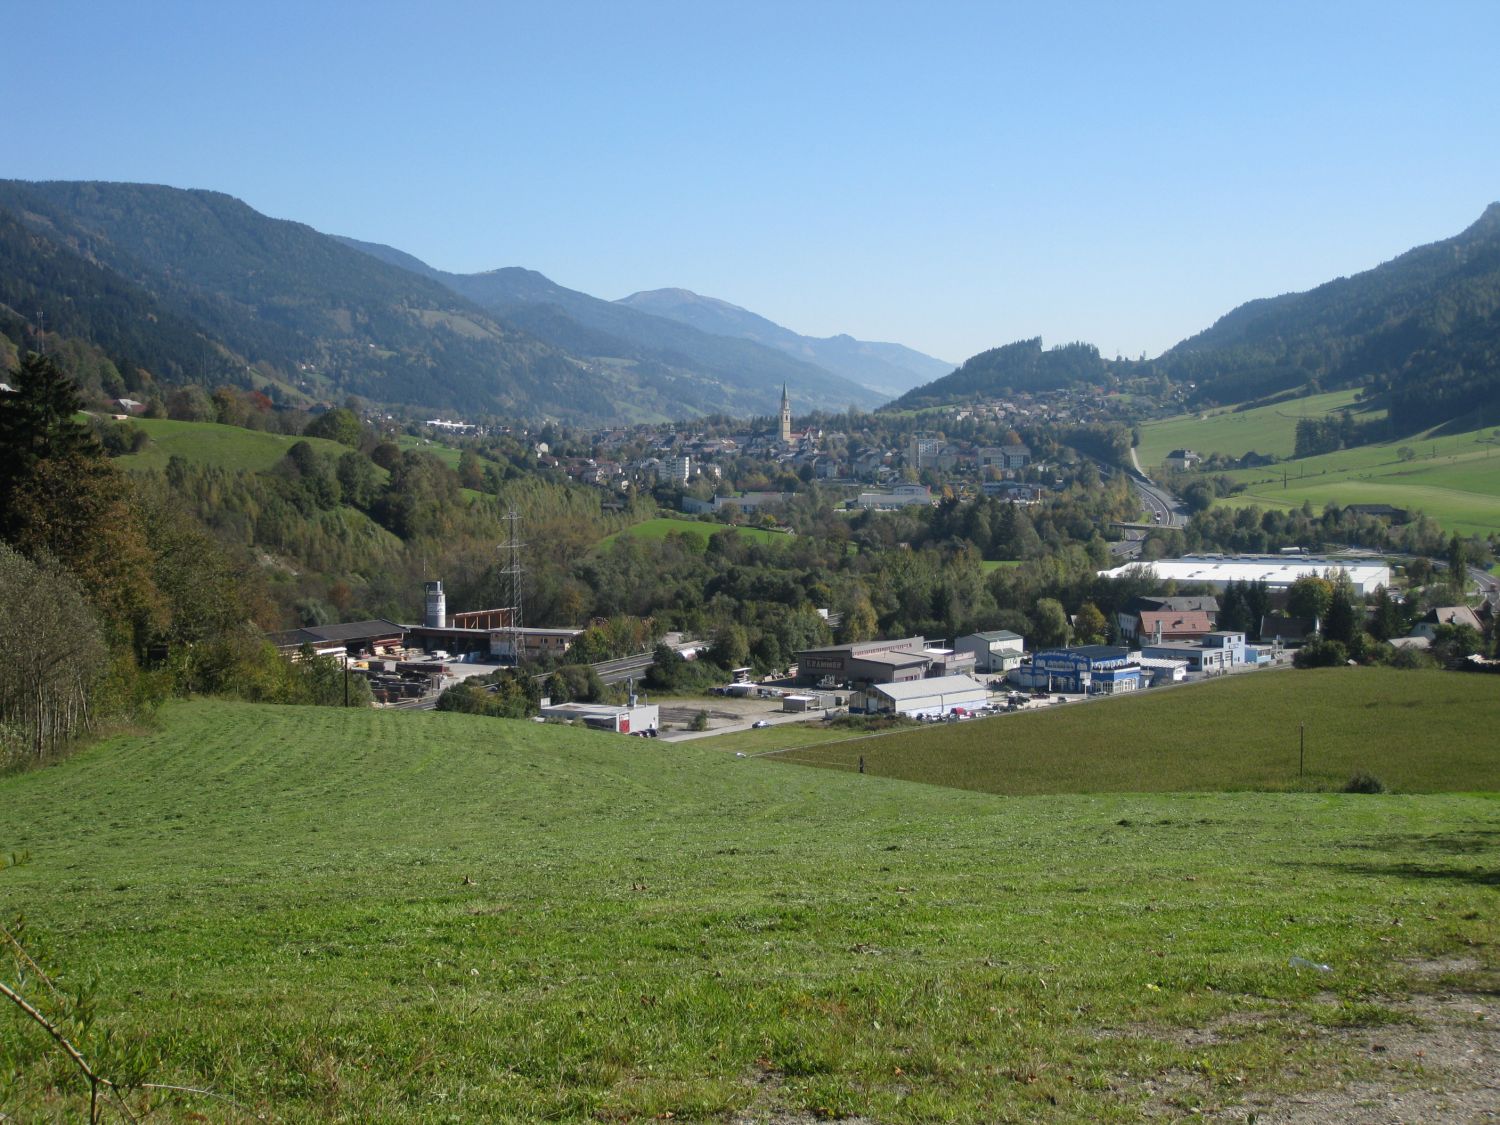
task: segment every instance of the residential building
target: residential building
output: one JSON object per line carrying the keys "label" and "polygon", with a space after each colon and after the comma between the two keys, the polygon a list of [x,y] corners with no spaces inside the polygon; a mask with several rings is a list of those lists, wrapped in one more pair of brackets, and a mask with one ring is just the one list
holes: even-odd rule
{"label": "residential building", "polygon": [[1205,637],[1212,631],[1213,623],[1204,611],[1177,611],[1169,609],[1142,610],[1137,617],[1137,627],[1129,639],[1135,643],[1170,641],[1192,641]]}
{"label": "residential building", "polygon": [[1433,607],[1420,620],[1412,631],[1412,635],[1424,635],[1430,638],[1435,635],[1435,629],[1440,625],[1467,626],[1483,634],[1484,628],[1483,623],[1478,614],[1467,605]]}
{"label": "residential building", "polygon": [[1217,599],[1211,595],[1185,596],[1168,596],[1144,595],[1132,598],[1115,614],[1115,622],[1120,638],[1127,643],[1136,644],[1142,635],[1149,635],[1149,630],[1141,628],[1141,614],[1146,611],[1172,611],[1179,613],[1201,612],[1207,617],[1210,631],[1216,624],[1219,607]]}
{"label": "residential building", "polygon": [[942,434],[929,432],[916,432],[910,437],[907,449],[907,465],[917,472],[936,466],[938,458],[944,446],[944,440]]}

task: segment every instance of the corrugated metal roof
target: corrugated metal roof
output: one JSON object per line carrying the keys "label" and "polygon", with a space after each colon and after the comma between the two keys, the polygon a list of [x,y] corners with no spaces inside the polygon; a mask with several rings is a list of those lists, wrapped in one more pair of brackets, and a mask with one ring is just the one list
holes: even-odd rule
{"label": "corrugated metal roof", "polygon": [[956,675],[890,684],[871,685],[870,691],[879,693],[895,702],[907,702],[918,698],[955,695],[976,692],[981,696],[987,696],[987,692],[983,685],[965,675]]}

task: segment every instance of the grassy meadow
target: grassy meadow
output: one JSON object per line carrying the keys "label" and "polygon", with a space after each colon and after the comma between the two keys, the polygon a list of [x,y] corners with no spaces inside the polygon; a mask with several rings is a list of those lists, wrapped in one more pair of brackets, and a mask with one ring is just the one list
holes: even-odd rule
{"label": "grassy meadow", "polygon": [[[982,720],[907,730],[842,743],[822,737],[773,757],[776,761],[854,770],[862,756],[868,774],[1014,796],[1062,793],[1281,790],[1337,790],[1357,771],[1369,771],[1399,792],[1500,791],[1500,755],[1492,732],[1500,728],[1500,679],[1438,671],[1405,671],[1382,668],[1336,668],[1311,670],[1269,670],[1107,700],[1067,704]],[[1298,778],[1300,727],[1305,728],[1305,774]]]}
{"label": "grassy meadow", "polygon": [[1150,474],[1173,449],[1188,448],[1204,454],[1219,453],[1239,458],[1249,451],[1289,458],[1294,450],[1296,422],[1303,417],[1321,417],[1355,405],[1355,390],[1342,390],[1277,403],[1244,411],[1221,408],[1143,423],[1140,427],[1141,441],[1136,452],[1141,465]]}
{"label": "grassy meadow", "polygon": [[[726,529],[728,525],[700,522],[695,520],[666,517],[658,517],[641,522],[602,540],[600,546],[607,546],[622,534],[645,539],[660,540],[671,534],[684,535],[698,541],[700,547],[706,547],[712,534]],[[742,527],[736,529],[737,533],[756,543],[783,543],[787,541],[786,533],[769,531],[764,529]]]}
{"label": "grassy meadow", "polygon": [[[148,1080],[210,1089],[222,1098],[162,1093],[152,1121],[772,1121],[861,1114],[874,1122],[1127,1121],[1189,1115],[1368,1078],[1380,1065],[1347,1031],[1402,1022],[1402,996],[1491,977],[1499,915],[1490,850],[1500,830],[1500,802],[1481,794],[1056,793],[1011,797],[730,755],[708,741],[674,746],[571,729],[456,715],[296,709],[207,701],[168,705],[155,729],[114,737],[48,769],[0,778],[0,853],[29,851],[30,861],[0,873],[0,914],[26,913],[30,945],[71,984],[92,975],[100,982],[99,1024],[149,1052]],[[0,1017],[0,1113],[15,1121],[78,1119],[84,1101],[65,1062],[11,1012]],[[1473,733],[1450,705],[1406,751],[1420,789],[1476,788],[1457,746]],[[1022,731],[1054,752],[1065,751],[1085,716],[1097,722],[1129,708],[1107,703],[1025,721],[958,724],[956,731]],[[1259,714],[1243,711],[1231,738],[1199,713],[1177,713],[1229,772]],[[1196,766],[1181,786],[1225,789]],[[1331,964],[1328,974],[1288,965],[1293,956]],[[1413,966],[1462,955],[1434,977]],[[1399,702],[1373,710],[1389,721],[1409,710]],[[1452,676],[1474,694],[1494,681]]]}
{"label": "grassy meadow", "polygon": [[177,453],[193,464],[213,465],[227,470],[262,471],[273,467],[298,440],[306,440],[320,452],[337,456],[347,452],[347,448],[331,440],[262,432],[208,422],[187,422],[164,419],[133,418],[131,423],[146,432],[151,442],[142,452],[119,457],[115,463],[126,469],[165,469],[171,456]]}
{"label": "grassy meadow", "polygon": [[[1236,470],[1224,475],[1245,487],[1245,491],[1218,501],[1220,505],[1291,509],[1309,502],[1319,511],[1327,504],[1380,503],[1425,513],[1445,528],[1465,534],[1493,534],[1500,530],[1500,439],[1493,428],[1456,434],[1426,434],[1252,469]],[[1349,405],[1358,409],[1351,389],[1277,403],[1241,412],[1223,409],[1143,423],[1137,457],[1149,474],[1173,448],[1188,447],[1203,453],[1220,453],[1237,457],[1249,451],[1292,458],[1297,419],[1331,414]],[[1414,456],[1403,460],[1402,449],[1409,449]]]}
{"label": "grassy meadow", "polygon": [[[1413,511],[1422,511],[1446,528],[1466,534],[1493,534],[1500,530],[1500,443],[1492,429],[1358,447],[1259,469],[1237,470],[1226,475],[1247,487],[1246,491],[1219,502],[1239,506],[1253,503],[1266,508],[1298,508],[1307,500],[1319,511],[1325,504],[1386,503]],[[1416,455],[1410,460],[1402,460],[1400,449],[1408,448]]]}

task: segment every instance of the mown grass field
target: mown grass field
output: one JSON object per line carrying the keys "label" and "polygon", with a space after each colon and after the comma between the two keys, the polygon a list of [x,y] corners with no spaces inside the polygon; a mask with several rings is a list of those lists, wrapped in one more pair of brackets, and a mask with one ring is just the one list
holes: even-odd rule
{"label": "mown grass field", "polygon": [[[798,770],[689,743],[677,747],[582,731],[453,715],[293,709],[199,701],[169,706],[155,731],[110,739],[55,767],[0,779],[0,851],[29,850],[30,863],[0,873],[0,914],[27,913],[31,943],[71,980],[98,975],[101,1023],[150,1046],[152,1081],[210,1088],[240,1105],[179,1093],[151,1120],[396,1121],[768,1120],[778,1111],[887,1121],[1134,1121],[1293,1095],[1372,1074],[1380,1064],[1345,1030],[1400,1021],[1399,997],[1435,986],[1408,962],[1463,954],[1440,982],[1469,982],[1493,969],[1498,916],[1490,848],[1500,832],[1500,802],[1487,795],[1356,796],[1295,793],[1103,794],[1006,797],[831,770]],[[22,1060],[0,1078],[0,1111],[15,1121],[77,1119],[81,1103],[66,1065],[8,1013],[0,1046]],[[1469,730],[1434,714],[1408,755],[1449,771]],[[1055,749],[1067,746],[1066,723],[1112,712],[1082,707],[1023,729]],[[1228,770],[1253,715],[1216,758]],[[1288,966],[1293,955],[1332,964],[1328,974]],[[959,729],[1017,729],[1004,720]]]}
{"label": "mown grass field", "polygon": [[[1500,443],[1492,429],[1359,447],[1260,469],[1234,471],[1227,476],[1246,486],[1246,491],[1218,502],[1238,506],[1254,503],[1269,508],[1300,507],[1306,500],[1319,510],[1326,504],[1384,503],[1414,511],[1421,510],[1445,528],[1467,534],[1492,534],[1500,530]],[[1403,460],[1399,451],[1404,447],[1416,453],[1412,460]]]}
{"label": "mown grass field", "polygon": [[[625,535],[646,539],[660,540],[671,534],[685,535],[698,541],[700,546],[706,547],[711,534],[727,529],[727,525],[701,522],[694,520],[665,517],[659,517],[645,521],[601,540],[601,546],[607,546],[620,536]],[[742,527],[735,530],[750,541],[763,544],[788,542],[787,534],[763,529]]]}
{"label": "mown grass field", "polygon": [[1296,422],[1302,417],[1320,417],[1355,405],[1355,390],[1343,390],[1278,403],[1241,412],[1228,408],[1188,414],[1141,424],[1141,442],[1136,452],[1141,465],[1149,474],[1173,449],[1188,448],[1204,454],[1218,453],[1239,457],[1250,451],[1289,458],[1294,450]]}
{"label": "mown grass field", "polygon": [[[1337,790],[1357,771],[1370,771],[1398,792],[1500,791],[1500,751],[1493,732],[1500,728],[1500,678],[1362,667],[1313,670],[1270,670],[1129,696],[906,731],[856,741],[817,743],[776,755],[773,760],[854,770],[863,756],[868,774],[1008,795],[1102,792],[1151,792],[1263,790]],[[1300,730],[1305,727],[1305,774],[1298,778]]]}
{"label": "mown grass field", "polygon": [[295,436],[254,431],[215,423],[136,418],[131,422],[145,431],[152,442],[143,452],[121,456],[115,463],[126,469],[165,469],[171,456],[177,453],[193,464],[213,465],[227,470],[262,471],[275,465],[298,440],[306,440],[322,453],[338,456],[347,451],[346,447],[330,440],[318,438],[303,439]]}
{"label": "mown grass field", "polygon": [[396,443],[402,451],[415,450],[432,455],[448,467],[456,470],[462,453],[460,449],[440,442],[407,434],[397,436]]}

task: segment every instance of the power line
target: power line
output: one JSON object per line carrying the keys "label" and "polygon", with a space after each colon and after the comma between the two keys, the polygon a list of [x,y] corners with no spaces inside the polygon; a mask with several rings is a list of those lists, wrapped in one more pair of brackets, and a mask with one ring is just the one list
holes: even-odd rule
{"label": "power line", "polygon": [[510,610],[507,630],[513,662],[518,667],[521,662],[521,653],[523,614],[523,578],[524,572],[523,549],[526,545],[517,538],[517,526],[521,515],[512,506],[503,517],[507,524],[507,540],[498,547],[506,564],[500,569],[505,581],[505,594]]}

